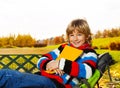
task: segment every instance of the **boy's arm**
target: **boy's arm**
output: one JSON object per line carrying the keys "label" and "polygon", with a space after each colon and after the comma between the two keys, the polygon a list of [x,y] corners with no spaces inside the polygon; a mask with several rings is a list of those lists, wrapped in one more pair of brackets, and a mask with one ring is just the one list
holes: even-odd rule
{"label": "boy's arm", "polygon": [[61,51],[57,48],[58,49],[55,49],[48,53],[43,55],[42,56],[38,61],[37,64],[37,68],[41,70],[46,70],[46,67],[47,63],[48,63],[53,60],[57,60],[56,59],[58,56],[60,52]]}

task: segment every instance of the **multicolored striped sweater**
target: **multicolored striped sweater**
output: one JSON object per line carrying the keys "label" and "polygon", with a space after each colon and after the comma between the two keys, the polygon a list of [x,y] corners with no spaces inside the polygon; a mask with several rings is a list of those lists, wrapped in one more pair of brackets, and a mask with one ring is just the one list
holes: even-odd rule
{"label": "multicolored striped sweater", "polygon": [[46,64],[50,61],[52,60],[56,60],[56,59],[60,54],[66,45],[68,45],[72,47],[74,46],[70,44],[63,44],[61,45],[56,49],[55,49],[52,51],[48,53],[43,55],[38,61],[37,66],[40,70],[41,71],[41,75],[45,76],[51,79],[53,79],[62,84],[66,87],[64,88],[71,88],[77,84],[79,83],[78,78],[85,78],[87,79],[91,77],[94,72],[96,68],[97,59],[97,55],[95,51],[91,48],[89,44],[84,44],[84,45],[79,47],[80,50],[83,50],[83,52],[82,56],[78,57],[76,61],[71,61],[64,58],[60,59],[60,66],[59,66],[65,73],[61,76],[60,76],[57,74],[50,74],[45,72],[46,68]]}

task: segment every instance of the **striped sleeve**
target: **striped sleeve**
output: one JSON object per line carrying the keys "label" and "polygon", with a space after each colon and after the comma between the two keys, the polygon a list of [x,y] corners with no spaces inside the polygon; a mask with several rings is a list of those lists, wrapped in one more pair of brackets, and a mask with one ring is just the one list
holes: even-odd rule
{"label": "striped sleeve", "polygon": [[42,55],[42,57],[38,60],[37,64],[37,68],[41,70],[45,70],[46,69],[46,65],[49,61],[54,60],[58,57],[60,51],[58,50],[60,49],[54,49],[54,50],[46,54]]}
{"label": "striped sleeve", "polygon": [[79,58],[78,57],[77,61],[72,61],[74,62],[64,59],[66,58],[62,58],[60,61],[59,68],[65,72],[66,73],[74,77],[77,77],[82,78],[80,77],[84,78],[88,78],[91,77],[91,76],[96,68],[97,58],[97,56],[95,52],[91,51],[87,52],[85,51],[83,55]]}

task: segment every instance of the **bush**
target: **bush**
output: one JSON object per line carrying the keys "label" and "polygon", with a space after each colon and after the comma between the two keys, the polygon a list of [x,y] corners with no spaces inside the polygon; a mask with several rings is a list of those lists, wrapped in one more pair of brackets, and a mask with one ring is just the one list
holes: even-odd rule
{"label": "bush", "polygon": [[112,42],[111,44],[110,42],[109,49],[112,50],[120,50],[120,42]]}
{"label": "bush", "polygon": [[46,44],[40,43],[36,43],[35,45],[34,43],[34,47],[44,47],[48,45]]}

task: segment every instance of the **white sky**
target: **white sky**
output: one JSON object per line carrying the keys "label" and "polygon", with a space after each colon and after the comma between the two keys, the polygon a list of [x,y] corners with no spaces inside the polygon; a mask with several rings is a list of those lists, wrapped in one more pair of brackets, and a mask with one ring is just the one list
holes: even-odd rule
{"label": "white sky", "polygon": [[29,34],[34,38],[39,39],[43,39],[58,36],[64,34],[67,26],[71,20],[78,18],[83,18],[84,16],[87,20],[90,26],[92,33],[94,33],[99,30],[103,30],[109,28],[111,28],[120,27],[120,0],[0,0],[0,37],[7,36],[15,34],[16,36],[19,32],[19,34]]}

